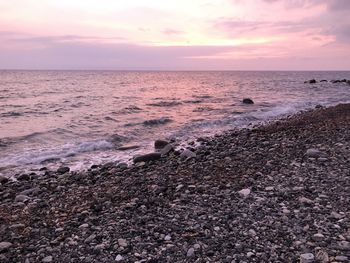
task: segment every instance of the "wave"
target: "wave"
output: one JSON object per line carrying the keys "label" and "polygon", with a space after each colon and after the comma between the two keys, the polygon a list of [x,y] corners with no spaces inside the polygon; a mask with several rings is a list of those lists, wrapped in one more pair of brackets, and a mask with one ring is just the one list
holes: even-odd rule
{"label": "wave", "polygon": [[177,106],[182,104],[182,102],[176,101],[159,101],[161,102],[147,104],[148,106],[163,107],[172,107]]}
{"label": "wave", "polygon": [[0,167],[16,166],[20,165],[39,164],[61,160],[63,158],[75,156],[75,155],[88,152],[109,150],[114,148],[114,144],[105,140],[99,140],[97,141],[88,141],[73,145],[64,145],[60,148],[48,149],[35,150],[31,150],[10,156],[0,160]]}

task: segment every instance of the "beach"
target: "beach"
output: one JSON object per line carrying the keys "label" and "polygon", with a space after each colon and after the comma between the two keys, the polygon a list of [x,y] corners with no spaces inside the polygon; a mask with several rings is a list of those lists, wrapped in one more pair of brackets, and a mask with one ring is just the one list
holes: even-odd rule
{"label": "beach", "polygon": [[1,176],[0,195],[0,262],[235,262],[350,262],[350,104],[341,104],[326,108],[321,106],[261,125],[228,131],[211,137],[201,137],[188,146],[186,157],[182,150],[170,151],[155,161],[137,163],[133,165],[97,165],[86,171],[79,172],[59,171],[46,171],[45,176],[23,175],[16,182]]}

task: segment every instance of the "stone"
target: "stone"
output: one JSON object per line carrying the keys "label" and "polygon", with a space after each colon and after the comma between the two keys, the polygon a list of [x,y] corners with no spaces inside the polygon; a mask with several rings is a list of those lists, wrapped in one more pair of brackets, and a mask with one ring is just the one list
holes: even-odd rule
{"label": "stone", "polygon": [[80,224],[79,229],[89,228],[88,227],[90,226],[86,223],[85,223],[81,225]]}
{"label": "stone", "polygon": [[304,197],[300,197],[299,200],[300,203],[305,204],[311,205],[313,202],[311,199]]}
{"label": "stone", "polygon": [[160,150],[161,156],[165,156],[169,154],[170,152],[174,150],[174,146],[172,144],[168,144],[163,148],[162,148],[161,152]]}
{"label": "stone", "polygon": [[251,229],[248,231],[248,232],[250,236],[255,237],[257,234],[255,230]]}
{"label": "stone", "polygon": [[252,99],[248,98],[245,98],[241,101],[245,104],[254,104],[254,101]]}
{"label": "stone", "polygon": [[164,140],[156,140],[154,143],[155,150],[156,149],[163,149],[167,144],[168,146],[169,142]]}
{"label": "stone", "polygon": [[318,241],[323,241],[325,237],[324,236],[323,234],[319,233],[313,235],[313,240]]}
{"label": "stone", "polygon": [[30,197],[27,197],[29,196],[19,194],[19,196],[18,194],[15,198],[15,202],[24,202],[30,199]]}
{"label": "stone", "polygon": [[4,184],[8,182],[9,180],[7,177],[0,175],[0,184]]}
{"label": "stone", "polygon": [[127,247],[128,245],[127,241],[124,239],[118,239],[118,245],[122,247]]}
{"label": "stone", "polygon": [[186,256],[189,257],[193,257],[195,255],[195,251],[193,247],[192,247],[188,249]]}
{"label": "stone", "polygon": [[62,174],[64,174],[70,171],[70,168],[68,167],[61,167],[57,169],[57,173]]}
{"label": "stone", "polygon": [[324,80],[320,80],[320,82],[329,82],[327,80],[323,79]]}
{"label": "stone", "polygon": [[128,168],[128,164],[123,162],[121,164],[120,162],[117,166],[117,168],[123,169],[127,169]]}
{"label": "stone", "polygon": [[346,251],[350,251],[350,242],[346,241],[340,241],[338,245],[339,245],[339,249],[342,250]]}
{"label": "stone", "polygon": [[319,150],[317,149],[311,148],[307,150],[305,155],[308,157],[315,158],[325,157],[326,155],[326,154]]}
{"label": "stone", "polygon": [[136,145],[124,145],[126,146],[122,146],[118,148],[117,149],[117,150],[122,151],[124,151],[136,149],[140,148],[140,146]]}
{"label": "stone", "polygon": [[246,198],[250,195],[251,191],[249,188],[245,188],[247,189],[243,189],[238,192],[241,197]]}
{"label": "stone", "polygon": [[8,250],[12,245],[12,243],[8,242],[4,241],[6,242],[0,242],[0,252]]}
{"label": "stone", "polygon": [[161,158],[161,153],[155,152],[153,153],[151,153],[147,154],[134,157],[133,161],[135,162],[133,163],[146,162],[158,160]]}
{"label": "stone", "polygon": [[51,256],[47,256],[41,260],[43,261],[41,262],[45,263],[49,263],[53,261],[53,257]]}
{"label": "stone", "polygon": [[183,159],[189,160],[189,159],[197,157],[196,156],[196,154],[190,150],[186,149],[180,154],[180,158]]}
{"label": "stone", "polygon": [[170,235],[166,235],[164,238],[165,241],[170,241],[171,240],[171,236]]}
{"label": "stone", "polygon": [[337,262],[348,262],[349,258],[346,256],[336,256],[335,259]]}
{"label": "stone", "polygon": [[122,255],[118,254],[115,259],[115,261],[119,262],[123,260],[124,259]]}
{"label": "stone", "polygon": [[315,258],[313,254],[311,253],[304,253],[306,254],[301,254],[300,257],[300,263],[309,263],[314,262]]}
{"label": "stone", "polygon": [[308,81],[303,82],[305,83],[314,84],[318,82],[314,79],[312,79]]}

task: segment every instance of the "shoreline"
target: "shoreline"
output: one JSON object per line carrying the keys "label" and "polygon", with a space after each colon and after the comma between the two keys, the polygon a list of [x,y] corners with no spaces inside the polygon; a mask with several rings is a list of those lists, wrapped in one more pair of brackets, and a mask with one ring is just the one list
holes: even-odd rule
{"label": "shoreline", "polygon": [[31,262],[69,262],[116,262],[193,262],[197,260],[228,262],[297,262],[308,253],[319,260],[322,255],[332,261],[350,260],[350,174],[349,170],[350,128],[350,104],[342,104],[333,107],[310,110],[248,129],[228,131],[216,136],[201,139],[201,146],[191,149],[196,154],[195,158],[180,159],[180,152],[173,152],[157,161],[138,164],[128,167],[103,167],[82,172],[50,173],[41,178],[26,177],[16,182],[2,182],[0,194],[0,237],[0,259],[4,262],[24,261]]}

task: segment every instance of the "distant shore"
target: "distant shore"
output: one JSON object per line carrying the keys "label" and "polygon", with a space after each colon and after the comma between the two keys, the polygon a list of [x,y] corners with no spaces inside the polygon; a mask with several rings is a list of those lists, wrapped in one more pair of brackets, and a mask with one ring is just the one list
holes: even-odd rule
{"label": "distant shore", "polygon": [[187,150],[192,154],[184,154],[170,150],[156,161],[140,162],[132,166],[103,166],[84,172],[48,172],[46,177],[36,178],[27,176],[16,182],[0,179],[0,262],[191,262],[299,262],[350,262],[350,103],[326,108],[321,107],[250,129],[234,130],[212,137],[199,139],[201,145]]}

